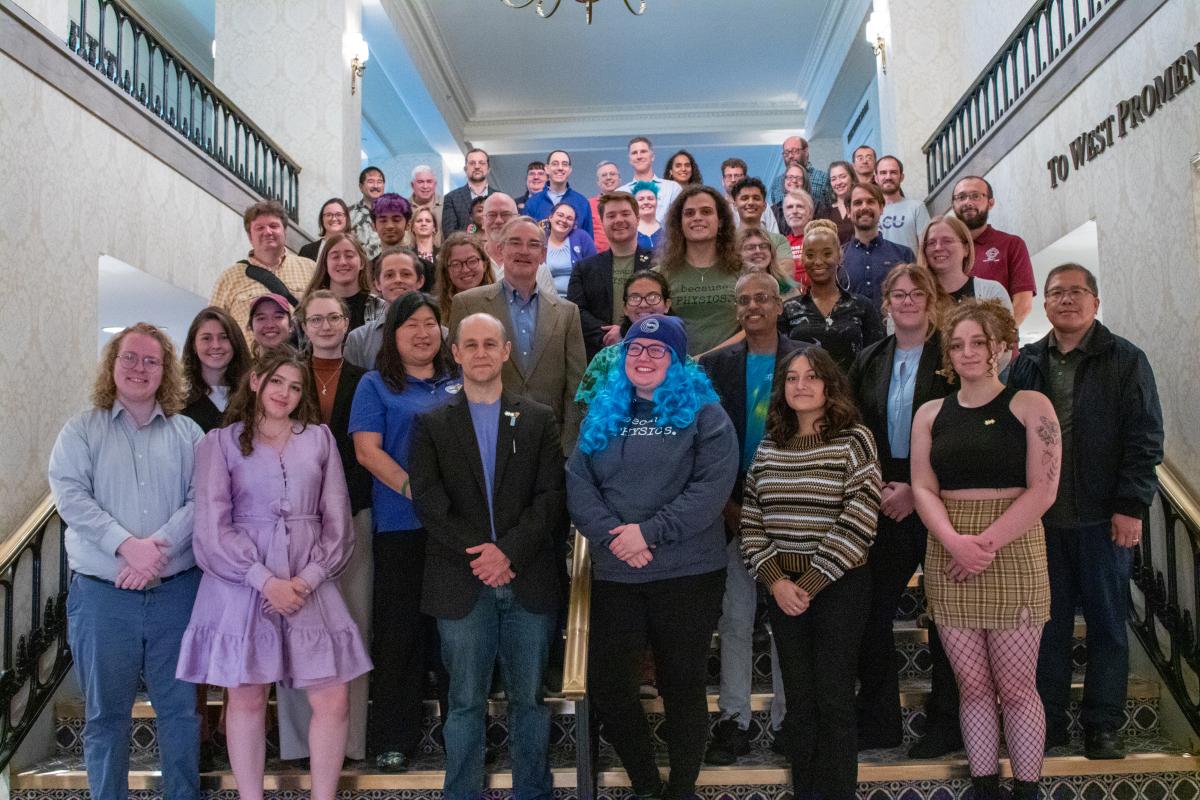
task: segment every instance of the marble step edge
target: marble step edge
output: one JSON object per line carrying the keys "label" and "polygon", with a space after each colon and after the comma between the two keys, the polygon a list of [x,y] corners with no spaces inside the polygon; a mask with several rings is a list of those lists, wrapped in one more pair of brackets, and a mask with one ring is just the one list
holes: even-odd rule
{"label": "marble step edge", "polygon": [[[1126,696],[1130,699],[1155,700],[1161,697],[1161,686],[1158,682],[1130,674]],[[922,706],[930,691],[928,681],[902,681],[900,696],[902,708]],[[71,699],[56,703],[55,708],[56,719],[82,719],[84,715],[83,699]],[[544,702],[553,715],[567,715],[575,713],[575,701],[559,697],[547,697]],[[134,719],[148,719],[156,717],[150,701],[144,697],[137,700],[132,710]],[[762,692],[751,694],[751,711],[769,711],[774,693]],[[506,715],[507,702],[503,700],[489,700],[487,713],[493,717]],[[648,713],[663,713],[663,700],[659,698],[641,700],[644,711]],[[1082,680],[1073,680],[1071,688],[1071,699],[1077,703],[1082,700],[1083,684]],[[717,694],[708,694],[707,699],[709,713],[719,712]],[[439,712],[437,700],[425,700],[425,712],[429,715],[435,715]],[[222,702],[219,697],[213,696],[208,701],[209,709],[221,706]]]}
{"label": "marble step edge", "polygon": [[[1200,772],[1200,756],[1184,753],[1132,753],[1120,760],[1091,760],[1081,756],[1047,757],[1042,777],[1184,773]],[[858,783],[877,783],[907,781],[935,781],[968,777],[968,766],[965,757],[932,761],[915,761],[892,764],[859,764]],[[444,770],[415,770],[404,774],[345,772],[339,782],[339,791],[370,790],[437,790],[443,787]],[[790,783],[790,771],[784,766],[703,767],[697,781],[700,786],[763,785],[785,785]],[[15,792],[28,789],[78,789],[87,787],[87,775],[83,770],[60,770],[41,774],[36,769],[11,775],[11,789]],[[307,791],[310,787],[308,773],[275,773],[265,775],[264,788],[269,791],[280,790]],[[130,771],[128,788],[136,790],[162,789],[161,774],[158,770]],[[206,790],[233,790],[237,786],[231,772],[214,772],[201,775],[201,789]],[[628,787],[630,783],[624,769],[603,769],[597,774],[600,787]],[[578,786],[574,767],[555,767],[552,771],[555,788],[569,788]],[[486,785],[489,789],[512,789],[512,772],[506,770],[487,774]],[[1001,776],[1012,777],[1008,759],[1001,759]]]}

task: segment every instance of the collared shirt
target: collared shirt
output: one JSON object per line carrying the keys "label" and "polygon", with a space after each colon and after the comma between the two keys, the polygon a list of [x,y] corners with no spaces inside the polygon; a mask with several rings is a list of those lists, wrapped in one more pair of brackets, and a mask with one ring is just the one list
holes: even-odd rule
{"label": "collared shirt", "polygon": [[382,249],[381,241],[375,229],[371,216],[371,209],[364,199],[349,207],[349,231],[360,244],[369,259],[374,260]]}
{"label": "collared shirt", "polygon": [[538,311],[538,288],[536,284],[533,291],[528,297],[524,297],[506,280],[502,280],[503,289],[515,335],[516,355],[520,360],[523,367],[527,367],[532,356],[535,339]]}
{"label": "collared shirt", "polygon": [[856,237],[843,247],[843,264],[849,276],[849,292],[865,296],[877,310],[881,306],[881,287],[888,271],[898,263],[915,263],[915,256],[910,248],[887,240],[877,233],[868,244],[864,244]]}
{"label": "collared shirt", "polygon": [[[812,198],[817,212],[833,204],[833,195],[830,184],[828,172],[809,165],[806,168]],[[770,204],[780,203],[786,194],[784,187],[785,174],[780,174],[774,180],[770,188]]]}
{"label": "collared shirt", "polygon": [[[664,222],[667,211],[674,200],[683,189],[676,181],[653,176],[650,182],[654,183],[658,188],[656,218],[660,224]],[[617,188],[617,191],[632,193],[634,184],[638,182],[636,178]]]}
{"label": "collared shirt", "polygon": [[197,423],[180,413],[167,417],[157,404],[148,423],[139,428],[119,400],[111,409],[93,408],[72,418],[60,432],[50,456],[49,483],[59,513],[67,525],[65,540],[71,570],[113,582],[124,564],[115,551],[129,536],[161,538],[169,543],[163,576],[170,576],[196,565],[191,546],[194,512],[192,481],[196,446],[203,434]]}
{"label": "collared shirt", "polygon": [[888,436],[890,453],[893,458],[902,459],[909,458],[915,384],[915,378],[924,346],[906,349],[897,346],[895,350],[887,400]]}
{"label": "collared shirt", "polygon": [[[252,301],[270,291],[263,284],[246,276],[245,272],[246,266],[242,263],[235,263],[222,273],[213,288],[210,304],[225,310],[244,331],[249,332],[249,312]],[[315,263],[311,260],[286,252],[283,259],[275,274],[296,298],[301,298],[315,271]]]}
{"label": "collared shirt", "polygon": [[494,514],[495,471],[500,407],[500,400],[489,403],[468,402],[469,409],[473,427],[478,445],[484,475],[491,528],[491,540],[496,541]]}
{"label": "collared shirt", "polygon": [[1074,527],[1080,523],[1072,463],[1073,451],[1073,410],[1075,380],[1079,365],[1088,354],[1088,348],[1095,328],[1094,324],[1075,348],[1066,353],[1060,352],[1055,334],[1052,329],[1048,338],[1047,359],[1049,368],[1047,390],[1058,419],[1062,443],[1059,487],[1055,502],[1044,516],[1050,524],[1065,527]]}

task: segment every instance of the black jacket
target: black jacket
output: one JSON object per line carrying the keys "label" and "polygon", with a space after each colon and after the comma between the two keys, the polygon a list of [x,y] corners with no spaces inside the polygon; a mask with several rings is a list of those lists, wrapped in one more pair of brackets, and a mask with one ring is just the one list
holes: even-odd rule
{"label": "black jacket", "polygon": [[[567,299],[576,304],[579,308],[586,352],[589,361],[604,347],[601,326],[613,324],[612,314],[613,292],[613,254],[610,249],[581,261],[575,265],[569,280]],[[653,251],[637,248],[634,257],[634,272],[645,270],[653,266]]]}
{"label": "black jacket", "polygon": [[[746,426],[746,368],[748,349],[747,341],[743,340],[706,354],[699,359],[700,366],[706,371],[735,430],[738,442],[739,470],[732,492],[731,500],[741,504],[746,474],[740,471],[741,453],[745,446]],[[777,332],[778,340],[776,354],[777,363],[780,358],[793,351],[806,349],[814,345],[807,342],[795,341]]]}
{"label": "black jacket", "polygon": [[335,440],[345,475],[353,514],[372,506],[372,476],[357,460],[353,441],[348,429],[353,399],[358,385],[366,371],[347,361],[343,361],[335,393],[329,426]]}
{"label": "black jacket", "polygon": [[[448,404],[418,417],[409,454],[413,500],[427,535],[421,611],[439,618],[460,619],[472,611],[483,583],[473,575],[467,548],[491,541],[484,473],[465,391]],[[515,577],[510,585],[523,608],[534,613],[554,613],[559,606],[561,562],[555,562],[568,529],[564,466],[558,429],[553,412],[547,406],[506,393],[502,396],[493,491],[496,544],[510,560]]]}
{"label": "black jacket", "polygon": [[[470,207],[472,199],[470,185],[464,185],[449,192],[444,196],[442,216],[439,229],[442,233],[443,238],[447,238],[451,233],[461,230],[466,230],[471,221]],[[497,191],[489,185],[485,197]],[[428,285],[425,291],[429,291]]]}
{"label": "black jacket", "polygon": [[[1076,372],[1072,410],[1073,464],[1063,466],[1073,470],[1079,514],[1085,518],[1109,518],[1114,512],[1139,518],[1152,502],[1157,489],[1156,466],[1162,462],[1164,441],[1163,419],[1153,373],[1144,352],[1127,340],[1114,334],[1097,320],[1085,355]],[[1048,393],[1049,336],[1023,348],[1012,366],[1008,383],[1014,387]]]}
{"label": "black jacket", "polygon": [[[896,339],[894,334],[861,350],[850,370],[848,377],[863,417],[864,424],[871,430],[877,446],[884,482],[895,482],[911,483],[910,462],[908,458],[893,458],[889,449],[887,404],[896,346]],[[941,367],[942,354],[939,333],[935,332],[923,347],[915,379],[912,408],[913,414],[926,402],[947,397],[955,388],[937,372]]]}
{"label": "black jacket", "polygon": [[212,402],[210,398],[206,395],[182,409],[181,413],[195,421],[205,434],[221,426],[223,414]]}

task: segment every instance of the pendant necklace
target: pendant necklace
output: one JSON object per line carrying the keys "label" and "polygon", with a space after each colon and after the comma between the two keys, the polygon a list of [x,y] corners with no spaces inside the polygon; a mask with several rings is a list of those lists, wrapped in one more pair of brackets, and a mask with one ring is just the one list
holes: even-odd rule
{"label": "pendant necklace", "polygon": [[314,376],[320,385],[320,394],[323,396],[327,395],[327,390],[330,384],[336,382],[340,374],[340,371],[344,362],[344,358],[338,360],[338,366],[334,371],[332,377],[327,381],[323,381],[318,373],[313,369]]}

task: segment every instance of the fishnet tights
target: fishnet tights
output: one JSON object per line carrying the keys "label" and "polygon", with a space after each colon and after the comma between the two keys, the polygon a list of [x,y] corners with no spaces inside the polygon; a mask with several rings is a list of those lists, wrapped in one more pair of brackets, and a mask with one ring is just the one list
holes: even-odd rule
{"label": "fishnet tights", "polygon": [[1044,754],[1045,728],[1044,710],[1036,687],[1036,669],[1042,628],[1040,624],[1007,629],[971,629],[940,626],[939,632],[956,677],[960,692],[960,720],[972,777],[998,773],[1000,723],[998,711],[1002,711],[1006,743],[1015,779],[1036,782],[1040,777]]}

